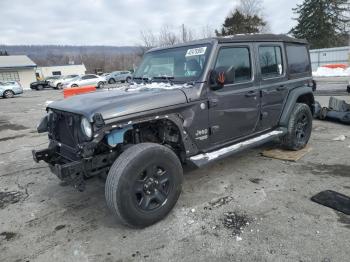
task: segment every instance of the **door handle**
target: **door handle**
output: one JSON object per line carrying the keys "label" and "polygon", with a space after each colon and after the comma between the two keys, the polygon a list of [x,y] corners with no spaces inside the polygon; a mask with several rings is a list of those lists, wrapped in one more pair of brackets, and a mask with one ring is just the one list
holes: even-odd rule
{"label": "door handle", "polygon": [[283,85],[281,85],[275,89],[278,91],[283,91],[287,89],[288,88]]}
{"label": "door handle", "polygon": [[257,92],[255,91],[250,91],[244,95],[247,97],[253,97],[257,96]]}

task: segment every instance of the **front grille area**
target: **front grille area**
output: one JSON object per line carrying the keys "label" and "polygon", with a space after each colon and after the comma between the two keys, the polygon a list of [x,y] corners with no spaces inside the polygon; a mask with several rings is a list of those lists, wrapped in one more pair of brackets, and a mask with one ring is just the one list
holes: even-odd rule
{"label": "front grille area", "polygon": [[77,144],[76,138],[74,135],[74,124],[73,116],[66,115],[64,114],[60,114],[56,124],[56,128],[52,131],[57,134],[56,135],[58,139],[56,140],[66,145],[71,147],[75,147]]}
{"label": "front grille area", "polygon": [[77,146],[79,142],[80,134],[80,116],[70,113],[59,111],[53,111],[49,116],[49,138],[62,144],[62,146],[60,150],[60,154],[68,159],[75,160],[76,158]]}

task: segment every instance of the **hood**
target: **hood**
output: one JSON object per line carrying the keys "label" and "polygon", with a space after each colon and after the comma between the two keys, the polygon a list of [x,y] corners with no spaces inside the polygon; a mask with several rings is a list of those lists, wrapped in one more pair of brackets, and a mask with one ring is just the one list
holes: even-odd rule
{"label": "hood", "polygon": [[185,94],[181,89],[177,88],[166,89],[162,88],[148,88],[146,84],[143,88],[136,88],[117,90],[106,90],[85,94],[75,96],[62,100],[50,103],[49,108],[70,112],[86,116],[92,123],[93,114],[100,113],[104,120],[115,118],[127,115],[146,111],[154,109],[186,103],[187,101]]}

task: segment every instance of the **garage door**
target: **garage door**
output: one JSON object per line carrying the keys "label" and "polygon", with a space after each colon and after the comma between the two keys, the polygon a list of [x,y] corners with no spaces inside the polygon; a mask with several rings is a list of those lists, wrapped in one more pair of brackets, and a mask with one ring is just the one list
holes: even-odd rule
{"label": "garage door", "polygon": [[8,72],[0,72],[0,81],[18,81],[20,80],[19,76],[18,71],[10,71]]}

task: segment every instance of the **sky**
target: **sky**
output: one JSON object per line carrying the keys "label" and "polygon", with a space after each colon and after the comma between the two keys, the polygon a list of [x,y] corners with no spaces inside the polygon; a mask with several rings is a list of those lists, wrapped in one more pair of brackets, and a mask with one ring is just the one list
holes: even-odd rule
{"label": "sky", "polygon": [[[219,29],[225,18],[234,7],[238,0],[155,0],[29,0],[0,0],[0,44],[49,44],[72,45],[111,45],[115,46],[138,45],[142,43],[140,32],[142,30],[146,31],[150,30],[155,33],[159,32],[160,28],[167,26],[177,32],[183,23],[196,34],[200,35],[204,28]],[[303,0],[263,0],[263,14],[268,23],[272,33],[287,33],[295,23],[292,9]]]}

